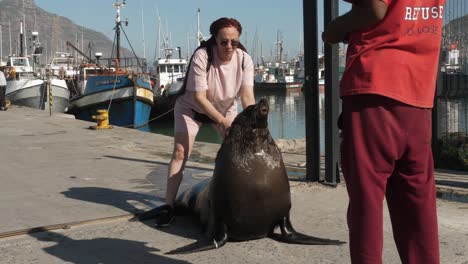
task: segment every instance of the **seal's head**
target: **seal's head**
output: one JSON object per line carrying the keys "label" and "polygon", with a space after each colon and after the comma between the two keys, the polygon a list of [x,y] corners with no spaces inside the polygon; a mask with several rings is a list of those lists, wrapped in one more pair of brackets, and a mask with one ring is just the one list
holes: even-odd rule
{"label": "seal's head", "polygon": [[260,145],[269,144],[274,144],[274,142],[270,135],[268,128],[268,119],[269,107],[266,99],[261,99],[257,104],[249,106],[239,113],[231,125],[228,135],[225,138],[223,144],[233,145],[232,148],[242,151],[250,150],[255,152]]}
{"label": "seal's head", "polygon": [[269,109],[268,102],[263,97],[257,104],[249,106],[240,113],[236,118],[232,124],[230,131],[239,130],[244,130],[264,129],[268,127],[268,117]]}

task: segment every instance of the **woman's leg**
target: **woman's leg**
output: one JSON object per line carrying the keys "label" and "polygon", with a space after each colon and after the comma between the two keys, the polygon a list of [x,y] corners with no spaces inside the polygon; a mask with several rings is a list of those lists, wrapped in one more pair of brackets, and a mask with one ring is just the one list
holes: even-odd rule
{"label": "woman's leg", "polygon": [[183,172],[187,161],[191,153],[195,138],[195,136],[188,133],[180,132],[176,132],[174,139],[174,148],[171,160],[169,165],[168,172],[167,184],[166,195],[166,203],[172,207],[183,176]]}
{"label": "woman's leg", "polygon": [[172,206],[176,197],[179,186],[182,180],[186,162],[190,156],[195,139],[201,124],[193,120],[193,112],[189,109],[176,106],[174,114],[175,127],[174,144],[173,154],[172,155],[168,170],[166,197],[166,203],[171,206]]}

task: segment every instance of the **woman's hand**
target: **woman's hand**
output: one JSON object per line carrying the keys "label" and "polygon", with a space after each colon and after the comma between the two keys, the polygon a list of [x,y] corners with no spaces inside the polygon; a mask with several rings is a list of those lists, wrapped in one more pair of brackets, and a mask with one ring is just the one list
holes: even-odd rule
{"label": "woman's hand", "polygon": [[224,117],[219,124],[220,125],[221,125],[223,129],[227,131],[230,127],[231,125],[231,121],[225,117]]}
{"label": "woman's hand", "polygon": [[228,118],[224,117],[219,124],[224,131],[225,131],[224,133],[224,137],[226,137],[228,135],[230,127],[231,127],[232,122]]}

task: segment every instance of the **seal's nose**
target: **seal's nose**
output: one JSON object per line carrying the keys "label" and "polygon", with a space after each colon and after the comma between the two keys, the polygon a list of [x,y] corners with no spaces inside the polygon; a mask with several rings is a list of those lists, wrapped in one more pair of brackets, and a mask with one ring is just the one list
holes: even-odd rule
{"label": "seal's nose", "polygon": [[269,110],[269,106],[267,100],[264,98],[263,98],[258,102],[257,107],[258,111],[260,114],[265,116],[268,115]]}
{"label": "seal's nose", "polygon": [[259,108],[261,114],[264,115],[268,115],[268,111],[269,111],[268,105],[263,105],[265,106],[261,106],[260,109]]}

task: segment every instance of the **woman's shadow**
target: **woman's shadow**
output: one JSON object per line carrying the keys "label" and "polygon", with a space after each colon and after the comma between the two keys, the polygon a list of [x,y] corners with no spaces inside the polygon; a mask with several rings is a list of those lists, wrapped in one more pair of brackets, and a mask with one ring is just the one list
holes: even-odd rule
{"label": "woman's shadow", "polygon": [[182,264],[190,262],[168,258],[161,255],[154,254],[154,252],[159,252],[159,249],[147,246],[147,243],[113,238],[99,238],[76,240],[59,233],[45,230],[37,230],[29,235],[40,241],[47,242],[52,242],[56,244],[44,248],[43,250],[49,254],[54,256],[68,263],[82,264],[95,263],[153,263]]}
{"label": "woman's shadow", "polygon": [[[139,188],[149,189],[148,193],[125,191],[99,187],[74,187],[61,193],[66,197],[73,199],[112,206],[120,209],[134,215],[129,221],[139,221],[147,226],[155,229],[155,222],[153,217],[146,217],[143,221],[139,216],[164,202],[164,193],[161,188],[156,187],[165,186],[166,180],[166,175],[160,172],[167,171],[167,165],[158,163],[147,176],[146,180],[140,179],[135,181],[140,183]],[[169,227],[156,229],[162,232],[189,239],[198,240],[204,238],[198,217],[191,214],[178,215],[174,224]],[[184,173],[184,179],[181,185],[180,191],[191,186],[211,174],[211,170],[200,168],[194,168],[188,167]],[[137,208],[135,204],[143,205],[146,209]],[[198,177],[201,173],[205,176]],[[141,162],[145,162],[145,160],[137,160]]]}

